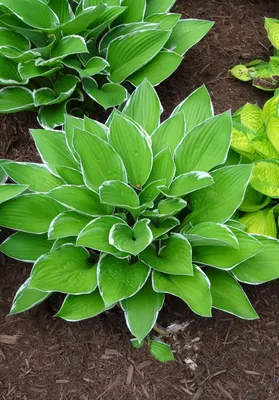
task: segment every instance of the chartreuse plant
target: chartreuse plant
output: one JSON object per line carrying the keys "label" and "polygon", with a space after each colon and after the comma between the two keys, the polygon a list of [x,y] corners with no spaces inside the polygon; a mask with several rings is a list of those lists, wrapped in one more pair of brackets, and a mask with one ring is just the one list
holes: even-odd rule
{"label": "chartreuse plant", "polygon": [[231,70],[232,75],[236,78],[244,82],[251,81],[253,86],[266,91],[272,91],[276,90],[279,86],[279,20],[271,18],[265,18],[265,28],[267,32],[270,41],[274,49],[274,55],[270,57],[269,63],[260,59],[254,60],[244,65],[240,64],[233,67]]}
{"label": "chartreuse plant", "polygon": [[123,103],[128,97],[127,89],[137,86],[147,77],[154,87],[171,75],[181,63],[185,53],[205,35],[214,24],[210,21],[191,19],[181,19],[181,14],[168,12],[174,4],[175,0],[0,0],[0,85],[5,86],[0,92],[0,113],[12,113],[24,110],[34,110],[39,112],[38,117],[40,123],[43,127],[52,128],[63,124],[67,106],[70,112],[77,108],[77,102],[92,98],[94,102],[84,101],[80,107],[91,113],[94,105],[98,104],[106,109]]}
{"label": "chartreuse plant", "polygon": [[15,184],[11,186],[20,192],[24,187],[25,191],[0,205],[0,226],[18,231],[1,244],[0,250],[7,255],[22,261],[34,263],[30,276],[16,294],[11,311],[12,315],[27,310],[41,302],[55,292],[65,293],[65,299],[56,316],[69,321],[77,321],[93,317],[117,305],[121,306],[129,329],[134,336],[133,345],[140,348],[147,336],[152,354],[163,362],[173,358],[168,345],[149,338],[167,294],[181,298],[194,312],[210,318],[213,307],[249,320],[258,317],[239,282],[258,283],[277,278],[279,271],[278,263],[279,245],[278,240],[249,234],[241,230],[242,225],[231,218],[242,202],[252,171],[253,164],[224,165],[230,147],[232,124],[230,112],[214,116],[209,94],[203,85],[176,108],[170,118],[161,123],[162,106],[151,84],[145,80],[133,94],[121,112],[114,110],[105,125],[87,118],[79,119],[68,115],[62,132],[40,129],[31,131],[43,164],[25,163],[1,160],[1,168]]}
{"label": "chartreuse plant", "polygon": [[251,180],[243,202],[240,208],[241,213],[239,217],[239,221],[246,226],[247,232],[261,234],[276,238],[277,236],[277,227],[276,218],[279,213],[278,201],[279,197],[279,115],[278,111],[279,101],[279,93],[275,92],[275,96],[266,102],[262,110],[258,106],[247,103],[244,107],[237,111],[233,118],[232,150],[240,155],[245,163],[249,162],[254,164]]}

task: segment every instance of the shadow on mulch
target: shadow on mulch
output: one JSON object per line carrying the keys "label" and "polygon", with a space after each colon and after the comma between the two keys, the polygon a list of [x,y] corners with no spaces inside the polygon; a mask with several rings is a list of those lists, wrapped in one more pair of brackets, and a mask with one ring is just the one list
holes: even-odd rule
{"label": "shadow on mulch", "polygon": [[[153,360],[146,349],[132,350],[129,343],[129,335],[121,312],[117,310],[91,320],[73,324],[51,318],[60,300],[58,296],[29,312],[12,318],[6,317],[15,291],[28,275],[31,266],[9,260],[0,254],[0,393],[3,399],[37,400],[140,400],[144,399],[227,400],[278,400],[279,379],[278,368],[279,344],[278,331],[279,297],[279,282],[246,289],[261,319],[254,321],[243,321],[226,314],[216,311],[211,319],[203,319],[194,315],[179,300],[169,299],[159,318],[159,323],[164,327],[176,321],[189,323],[188,328],[168,339],[176,353],[176,362],[164,365]],[[271,54],[263,25],[263,16],[278,17],[278,4],[276,0],[230,0],[179,0],[177,10],[186,18],[203,18],[217,21],[214,28],[201,42],[188,52],[183,63],[176,73],[158,89],[168,116],[173,108],[203,82],[208,86],[217,113],[230,109],[234,111],[248,101],[262,106],[269,96],[232,78],[227,70],[234,65],[257,58],[266,58]],[[37,127],[36,115],[31,112],[12,115],[0,116],[1,137],[0,157],[24,161],[40,161],[27,129]]]}

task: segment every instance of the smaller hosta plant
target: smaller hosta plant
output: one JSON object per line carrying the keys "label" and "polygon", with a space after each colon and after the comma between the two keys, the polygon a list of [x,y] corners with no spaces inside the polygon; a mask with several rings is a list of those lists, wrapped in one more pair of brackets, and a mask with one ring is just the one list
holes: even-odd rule
{"label": "smaller hosta plant", "polygon": [[106,109],[123,103],[128,95],[127,89],[137,86],[147,77],[153,85],[157,85],[173,73],[182,62],[184,54],[206,34],[214,24],[210,21],[187,19],[181,19],[181,14],[169,12],[176,0],[109,0],[105,1],[99,0],[0,0],[0,85],[5,86],[0,92],[0,113],[11,113],[29,109],[37,111],[40,124],[44,127],[51,128],[62,125],[66,111],[78,112],[77,107],[92,113],[93,101]]}
{"label": "smaller hosta plant", "polygon": [[254,60],[244,65],[240,64],[235,66],[231,69],[231,74],[236,78],[244,82],[251,81],[253,86],[266,91],[272,91],[276,90],[279,86],[279,20],[271,18],[265,18],[265,28],[268,34],[268,37],[274,49],[274,55],[270,57],[269,62],[259,59]]}
{"label": "smaller hosta plant", "polygon": [[276,91],[274,97],[267,101],[262,110],[256,105],[248,103],[236,112],[233,118],[233,130],[231,147],[234,153],[238,153],[242,159],[236,161],[253,163],[253,169],[250,182],[242,204],[239,209],[241,211],[238,221],[245,225],[247,232],[251,233],[262,234],[276,238],[278,234],[276,217],[279,213],[278,203],[279,195],[279,116],[278,112],[279,100],[278,94]]}
{"label": "smaller hosta plant", "polygon": [[212,316],[212,308],[217,308],[242,318],[253,319],[258,317],[239,282],[258,283],[277,278],[279,271],[277,260],[279,253],[278,240],[248,234],[242,230],[242,225],[231,218],[242,202],[252,171],[253,164],[225,165],[231,141],[232,120],[229,112],[214,116],[209,94],[203,85],[176,108],[170,118],[161,123],[162,105],[151,84],[145,80],[133,94],[121,112],[114,110],[105,125],[88,118],[80,119],[68,115],[63,131],[31,130],[32,135],[43,162],[42,164],[24,163],[2,160],[1,167],[15,184],[10,184],[18,193],[11,199],[0,204],[0,225],[17,231],[1,244],[0,249],[8,256],[34,264],[29,277],[16,294],[11,311],[12,315],[27,310],[46,299],[54,292],[65,293],[65,299],[56,316],[69,321],[78,321],[93,317],[118,305],[122,308],[129,329],[134,336],[133,345],[140,348],[147,336],[152,354],[163,362],[172,358],[169,348],[164,344],[148,337],[155,324],[167,294],[179,297],[197,314],[207,317]]}

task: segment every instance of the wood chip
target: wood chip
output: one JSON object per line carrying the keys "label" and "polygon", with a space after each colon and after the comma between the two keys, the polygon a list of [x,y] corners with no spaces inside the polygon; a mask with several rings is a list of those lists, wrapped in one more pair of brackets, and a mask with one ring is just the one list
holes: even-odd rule
{"label": "wood chip", "polygon": [[134,367],[132,364],[128,367],[128,371],[126,381],[126,385],[130,385],[132,381],[134,371]]}
{"label": "wood chip", "polygon": [[17,342],[19,338],[19,335],[10,335],[0,334],[0,343],[1,343],[9,345],[15,345]]}
{"label": "wood chip", "polygon": [[61,379],[57,379],[56,382],[58,384],[66,384],[70,382],[69,380]]}
{"label": "wood chip", "polygon": [[150,396],[147,390],[144,385],[140,385],[142,386],[142,389],[145,395],[149,400],[150,398]]}
{"label": "wood chip", "polygon": [[192,396],[191,400],[197,400],[201,399],[201,398],[203,394],[203,388],[201,387],[199,387],[195,394]]}
{"label": "wood chip", "polygon": [[32,387],[28,389],[31,391],[37,393],[45,393],[45,389],[40,388],[36,387]]}
{"label": "wood chip", "polygon": [[245,373],[249,375],[259,376],[263,374],[260,373],[255,371],[245,370],[244,371]]}
{"label": "wood chip", "polygon": [[4,361],[5,359],[6,361],[6,357],[1,347],[0,348],[0,355]]}
{"label": "wood chip", "polygon": [[136,367],[138,368],[136,369],[141,370],[151,365],[153,363],[149,360],[147,360],[143,362]]}
{"label": "wood chip", "polygon": [[229,394],[231,393],[228,393],[220,383],[221,382],[216,382],[216,386],[218,387],[220,391],[226,398],[230,400],[234,400],[233,397]]}

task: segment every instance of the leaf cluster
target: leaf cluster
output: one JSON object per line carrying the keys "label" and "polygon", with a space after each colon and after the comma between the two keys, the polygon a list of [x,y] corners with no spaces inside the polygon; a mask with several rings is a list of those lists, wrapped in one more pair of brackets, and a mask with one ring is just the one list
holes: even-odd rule
{"label": "leaf cluster", "polygon": [[272,91],[276,90],[279,86],[279,20],[272,18],[265,18],[265,28],[274,51],[268,62],[263,60],[259,59],[254,60],[244,65],[243,64],[239,64],[235,66],[231,69],[231,74],[236,78],[244,82],[251,81],[253,86],[265,91]]}
{"label": "leaf cluster", "polygon": [[122,104],[128,97],[128,90],[139,85],[146,77],[153,85],[157,85],[171,75],[180,64],[186,51],[200,40],[212,28],[213,22],[193,19],[181,19],[181,14],[168,12],[176,1],[169,0],[86,0],[0,0],[0,84],[5,87],[0,91],[0,113],[12,113],[24,110],[38,111],[38,120],[43,127],[52,129],[63,124],[66,111],[76,115],[91,112],[94,105],[99,105],[106,109]]}
{"label": "leaf cluster", "polygon": [[[39,129],[30,131],[42,159],[42,164],[26,163],[2,160],[0,166],[13,183],[2,183],[0,187],[0,225],[17,231],[1,244],[0,250],[7,255],[25,262],[34,263],[30,276],[16,294],[11,313],[19,313],[37,305],[56,291],[66,295],[57,316],[68,321],[77,321],[93,317],[120,303],[129,329],[134,336],[133,344],[139,348],[152,329],[168,293],[181,299],[197,314],[210,318],[213,307],[249,320],[258,317],[239,282],[258,284],[278,277],[279,240],[245,232],[243,225],[234,219],[235,212],[242,203],[254,164],[225,165],[231,142],[232,120],[229,111],[215,116],[207,89],[203,85],[182,102],[168,119],[161,123],[162,106],[155,90],[145,79],[132,95],[121,112],[114,110],[104,125],[88,118],[80,119],[68,115],[62,131],[56,131]],[[160,343],[149,341],[151,351],[163,361],[171,358],[168,349]]]}

